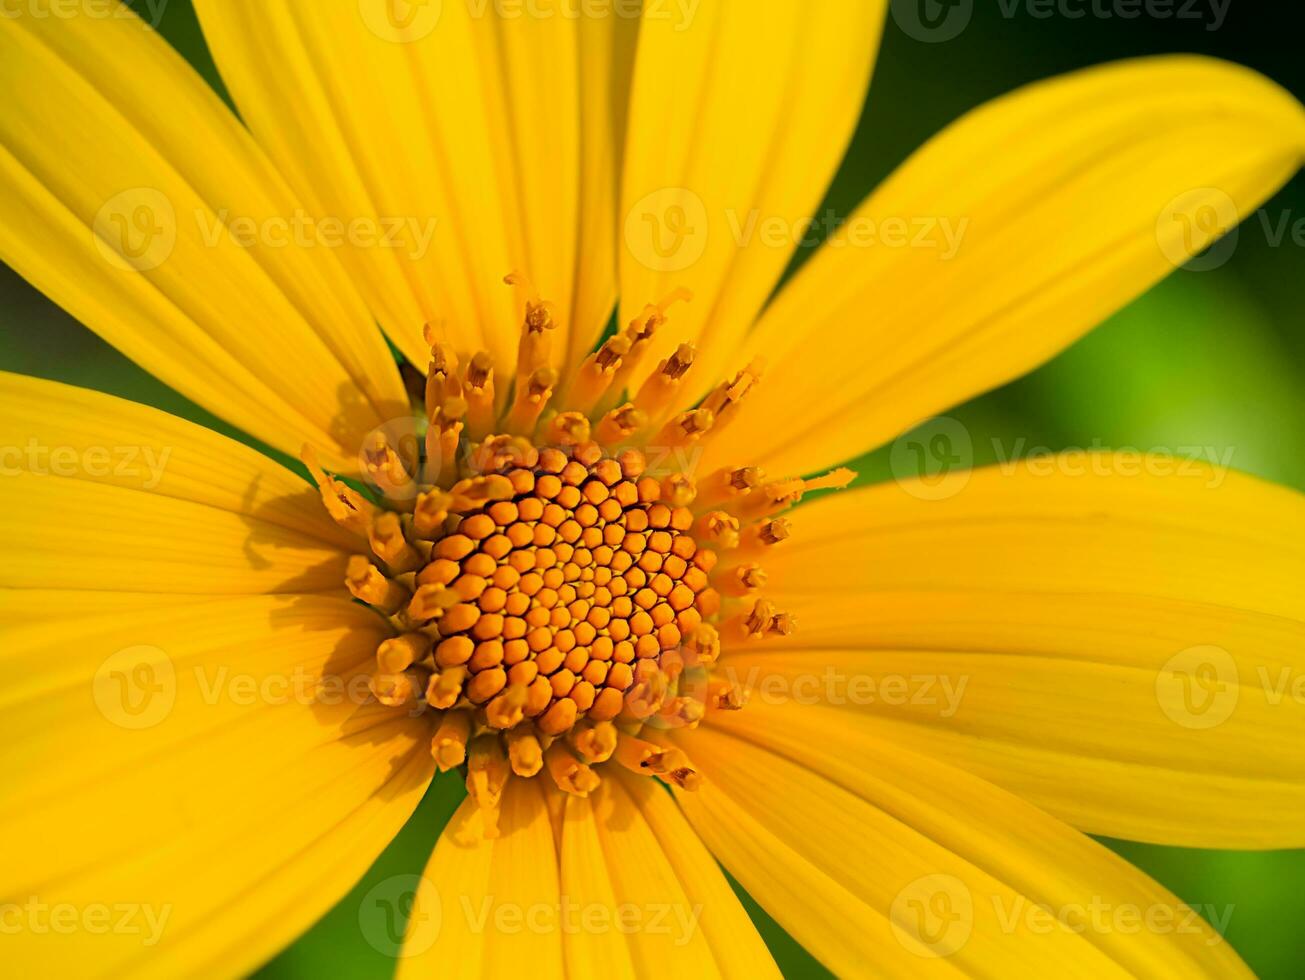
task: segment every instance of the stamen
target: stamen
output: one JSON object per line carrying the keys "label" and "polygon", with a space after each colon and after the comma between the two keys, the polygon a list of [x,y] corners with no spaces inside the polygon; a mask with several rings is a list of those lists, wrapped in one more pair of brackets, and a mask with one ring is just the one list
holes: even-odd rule
{"label": "stamen", "polygon": [[692,300],[692,292],[681,286],[670,293],[660,303],[647,305],[640,315],[631,320],[622,334],[630,341],[630,348],[611,381],[609,391],[619,392],[628,387],[629,381],[640,362],[655,332],[667,319],[666,312],[675,302]]}
{"label": "stamen", "polygon": [[383,575],[365,556],[356,555],[349,558],[346,569],[346,585],[355,598],[372,606],[389,615],[395,614],[408,599],[410,594],[406,588]]}
{"label": "stamen", "polygon": [[701,408],[684,412],[669,421],[652,441],[658,449],[673,448],[688,445],[698,440],[705,433],[712,428],[715,422],[715,414],[707,409]]}
{"label": "stamen", "polygon": [[560,740],[554,742],[544,753],[544,762],[558,788],[568,793],[581,797],[586,797],[597,788],[601,781],[598,775],[587,765],[575,758],[569,750],[565,742]]}
{"label": "stamen", "polygon": [[378,673],[372,675],[370,685],[372,692],[380,703],[390,707],[396,707],[412,703],[420,699],[427,686],[429,672],[419,668],[410,668],[402,672],[392,674]]}
{"label": "stamen", "polygon": [[467,759],[467,745],[471,728],[471,716],[469,712],[459,711],[446,711],[432,740],[432,754],[440,771],[444,772],[461,766]]}
{"label": "stamen", "polygon": [[395,574],[413,571],[423,563],[423,556],[407,541],[399,516],[391,511],[381,512],[376,518],[369,533],[369,540],[373,551]]}
{"label": "stamen", "polygon": [[543,441],[549,445],[565,447],[574,447],[590,441],[590,423],[588,417],[579,412],[563,412],[553,417],[547,424],[543,433]]}
{"label": "stamen", "polygon": [[727,466],[715,471],[703,481],[698,497],[698,508],[736,506],[745,498],[752,494],[764,479],[762,470],[756,467],[731,467]]}
{"label": "stamen", "polygon": [[482,439],[494,429],[496,415],[493,361],[487,352],[481,351],[474,355],[467,366],[462,394],[467,403],[466,430],[472,440]]}
{"label": "stamen", "polygon": [[378,430],[370,434],[361,454],[364,477],[387,498],[401,505],[403,500],[411,496],[413,477],[408,468],[389,442],[385,434]]}
{"label": "stamen", "polygon": [[511,767],[516,775],[526,778],[534,777],[543,767],[543,751],[539,740],[533,730],[527,726],[520,726],[507,734],[508,750]]}
{"label": "stamen", "polygon": [[400,636],[385,640],[377,647],[377,662],[381,671],[387,673],[399,673],[425,658],[430,651],[432,644],[430,637],[421,633],[407,633]]}
{"label": "stamen", "polygon": [[568,737],[569,742],[579,757],[589,764],[594,765],[607,761],[615,751],[618,741],[618,733],[616,727],[609,721],[603,721],[590,725],[573,728]]}
{"label": "stamen", "polygon": [[452,708],[458,701],[462,694],[463,685],[467,674],[467,669],[461,665],[445,668],[434,674],[428,682],[426,700],[433,707],[439,709]]}
{"label": "stamen", "polygon": [[714,709],[731,711],[740,710],[745,706],[747,698],[745,690],[733,682],[724,680],[718,680],[711,683],[708,696],[708,702]]}
{"label": "stamen", "polygon": [[674,404],[684,378],[696,357],[695,347],[686,343],[680,345],[672,355],[659,363],[658,370],[649,376],[637,392],[633,404],[653,417],[660,418],[669,407]]}
{"label": "stamen", "polygon": [[855,479],[855,472],[847,468],[837,468],[821,477],[810,479],[795,478],[770,484],[750,496],[740,509],[742,515],[752,518],[770,516],[796,505],[807,492],[826,489],[843,489]]}
{"label": "stamen", "polygon": [[764,371],[764,360],[758,357],[752,362],[731,381],[721,384],[704,400],[701,407],[714,413],[717,423],[715,428],[718,433],[736,416],[741,402],[760,380]]}
{"label": "stamen", "polygon": [[557,372],[551,367],[542,367],[531,373],[519,387],[508,420],[508,428],[510,432],[525,435],[533,432],[540,414],[551,397],[558,378]]}
{"label": "stamen", "polygon": [[516,368],[518,389],[524,388],[535,373],[548,367],[550,362],[551,344],[550,333],[556,326],[550,304],[540,300],[538,293],[526,277],[518,273],[512,273],[505,277],[504,282],[517,287],[519,292],[524,294],[524,314]]}
{"label": "stamen", "polygon": [[648,415],[631,404],[627,404],[607,413],[600,421],[595,431],[595,440],[607,449],[625,444],[632,439],[635,434],[648,424]]}
{"label": "stamen", "polygon": [[617,335],[604,343],[599,350],[585,359],[580,368],[565,399],[566,403],[578,412],[589,413],[609,389],[625,356],[629,354],[633,343],[626,335]]}
{"label": "stamen", "polygon": [[767,581],[767,574],[762,566],[753,561],[736,565],[717,573],[718,586],[723,593],[732,596],[743,596],[754,592],[764,587]]}
{"label": "stamen", "polygon": [[466,785],[469,794],[482,810],[497,811],[505,785],[511,773],[511,769],[499,739],[496,735],[483,734],[476,737],[471,741],[468,752]]}
{"label": "stamen", "polygon": [[310,446],[305,445],[301,451],[301,458],[310,472],[319,489],[323,503],[329,514],[339,525],[365,537],[377,512],[375,506],[345,484],[328,476],[319,465],[316,453]]}

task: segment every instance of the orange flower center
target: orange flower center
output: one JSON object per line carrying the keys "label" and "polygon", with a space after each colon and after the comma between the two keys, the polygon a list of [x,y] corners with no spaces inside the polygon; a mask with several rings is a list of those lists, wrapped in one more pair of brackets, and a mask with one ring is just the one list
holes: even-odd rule
{"label": "orange flower center", "polygon": [[505,471],[513,495],[448,519],[448,533],[434,544],[430,562],[416,573],[418,618],[439,614],[433,657],[441,677],[429,701],[435,708],[451,708],[462,698],[484,711],[488,728],[507,731],[529,718],[546,737],[564,735],[580,720],[610,721],[625,710],[627,694],[659,674],[664,656],[677,657],[684,641],[720,603],[707,578],[716,560],[713,552],[699,547],[689,532],[695,519],[688,507],[673,507],[662,501],[660,481],[643,475],[640,454],[626,453],[622,461],[598,455],[594,446],[580,460],[553,448],[537,454],[537,463]]}

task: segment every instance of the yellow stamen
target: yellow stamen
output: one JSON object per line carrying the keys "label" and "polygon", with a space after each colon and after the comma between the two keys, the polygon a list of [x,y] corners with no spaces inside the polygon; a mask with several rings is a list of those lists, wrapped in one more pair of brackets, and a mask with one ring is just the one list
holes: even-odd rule
{"label": "yellow stamen", "polygon": [[467,757],[467,745],[471,727],[471,716],[469,712],[459,711],[447,711],[442,717],[438,728],[432,740],[432,754],[440,771],[445,772],[462,765]]}

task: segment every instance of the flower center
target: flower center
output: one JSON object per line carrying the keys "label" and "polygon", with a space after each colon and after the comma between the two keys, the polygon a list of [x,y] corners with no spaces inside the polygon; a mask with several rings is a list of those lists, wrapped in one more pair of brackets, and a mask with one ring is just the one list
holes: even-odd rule
{"label": "flower center", "polygon": [[437,637],[432,654],[441,676],[428,700],[434,708],[451,708],[462,698],[484,710],[488,727],[505,731],[530,718],[545,736],[564,736],[579,720],[608,721],[619,717],[635,684],[657,677],[664,656],[675,652],[720,602],[707,580],[716,555],[699,547],[689,532],[695,520],[690,509],[663,503],[660,481],[644,475],[643,455],[631,452],[613,460],[591,445],[578,458],[554,449],[530,453],[530,464],[505,471],[513,495],[448,520],[448,534],[434,544],[431,561],[416,574],[415,618],[431,617]]}
{"label": "flower center", "polygon": [[424,451],[403,455],[384,431],[375,432],[359,457],[376,500],[323,473],[309,447],[304,454],[332,517],[367,540],[371,553],[350,558],[346,581],[353,595],[386,616],[395,634],[378,647],[371,689],[379,702],[431,717],[433,755],[440,770],[460,770],[485,816],[485,833],[495,833],[498,803],[507,779],[547,773],[561,790],[585,796],[599,784],[601,766],[612,763],[692,790],[699,778],[679,742],[709,711],[741,708],[744,696],[717,667],[722,645],[793,631],[792,619],[758,594],[766,579],[757,558],[790,535],[782,513],[810,490],[844,486],[852,475],[844,469],[820,479],[767,481],[755,467],[724,467],[699,478],[690,466],[654,471],[648,459],[697,460],[691,449],[726,425],[761,374],[757,364],[718,386],[698,406],[677,412],[681,385],[696,355],[684,344],[635,387],[635,367],[671,300],[651,307],[579,365],[561,393],[549,349],[550,309],[527,297],[517,361],[505,393],[495,390],[494,365],[483,351],[465,361],[428,331],[433,356],[426,380]]}

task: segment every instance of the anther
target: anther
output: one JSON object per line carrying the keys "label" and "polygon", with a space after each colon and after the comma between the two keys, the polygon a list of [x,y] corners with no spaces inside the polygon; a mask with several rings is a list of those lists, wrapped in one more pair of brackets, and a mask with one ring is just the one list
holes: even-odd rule
{"label": "anther", "polygon": [[653,416],[660,417],[675,401],[679,389],[696,356],[695,348],[690,344],[684,343],[669,357],[660,362],[658,369],[647,378],[634,398],[634,405]]}
{"label": "anther", "polygon": [[365,478],[387,498],[401,502],[411,497],[413,478],[406,465],[381,431],[374,431],[369,436],[360,455]]}
{"label": "anther", "polygon": [[508,755],[513,772],[517,775],[526,778],[535,776],[543,766],[543,751],[536,733],[528,726],[520,726],[507,733]]}
{"label": "anther", "polygon": [[590,420],[583,414],[575,410],[556,414],[545,426],[542,437],[545,444],[559,446],[574,447],[590,440]]}
{"label": "anther", "polygon": [[620,445],[628,441],[648,423],[648,415],[630,403],[610,411],[599,421],[594,433],[595,440],[606,448]]}
{"label": "anther", "polygon": [[347,485],[328,476],[319,465],[316,453],[310,446],[305,445],[301,451],[301,458],[310,472],[319,489],[323,503],[329,514],[338,524],[360,535],[366,535],[376,514],[376,507]]}
{"label": "anther", "polygon": [[601,781],[597,774],[588,766],[574,757],[571,753],[565,741],[557,740],[544,752],[544,762],[558,788],[568,793],[585,798],[597,788]]}
{"label": "anther", "polygon": [[504,787],[511,772],[510,766],[498,736],[493,734],[484,734],[476,737],[471,741],[468,752],[466,785],[469,794],[482,810],[497,810]]}
{"label": "anther", "polygon": [[466,369],[463,395],[468,405],[466,423],[468,435],[474,440],[483,438],[494,429],[496,413],[493,364],[491,356],[482,350],[472,357]]}
{"label": "anther", "polygon": [[573,728],[568,735],[569,742],[579,757],[591,765],[607,761],[615,751],[618,740],[617,728],[609,721],[602,721],[591,725]]}
{"label": "anther", "polygon": [[608,390],[625,356],[630,352],[632,341],[626,335],[618,335],[609,339],[594,353],[585,359],[576,375],[564,400],[571,409],[588,414]]}
{"label": "anther", "polygon": [[446,667],[432,675],[428,682],[426,696],[427,701],[433,708],[444,709],[453,707],[462,695],[463,684],[467,674],[466,668],[462,666]]}
{"label": "anther", "polygon": [[392,512],[386,511],[380,513],[373,522],[368,538],[373,551],[395,573],[409,572],[420,566],[423,560],[421,555],[406,539],[399,516]]}
{"label": "anther", "polygon": [[399,673],[426,657],[432,646],[431,638],[421,633],[407,633],[400,636],[385,640],[377,647],[377,664],[383,673]]}
{"label": "anther", "polygon": [[388,615],[394,615],[408,599],[410,594],[407,589],[383,575],[365,556],[356,555],[349,558],[346,569],[346,585],[355,598],[372,606]]}
{"label": "anther", "polygon": [[467,756],[467,744],[471,728],[471,717],[469,712],[459,711],[447,711],[442,717],[438,728],[432,740],[432,754],[440,771],[448,771],[462,765]]}
{"label": "anther", "polygon": [[551,397],[558,378],[557,372],[552,367],[542,367],[531,373],[520,384],[508,420],[508,431],[519,434],[528,434],[533,432],[540,414]]}
{"label": "anther", "polygon": [[667,422],[652,441],[657,448],[671,448],[691,444],[712,428],[715,422],[715,414],[707,409],[701,408],[684,412]]}

